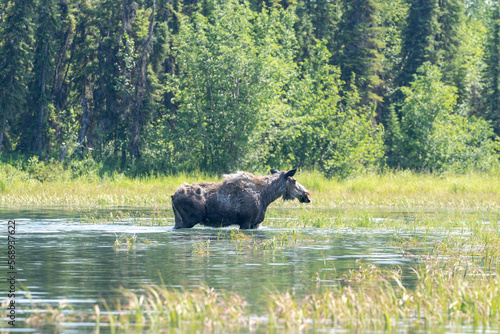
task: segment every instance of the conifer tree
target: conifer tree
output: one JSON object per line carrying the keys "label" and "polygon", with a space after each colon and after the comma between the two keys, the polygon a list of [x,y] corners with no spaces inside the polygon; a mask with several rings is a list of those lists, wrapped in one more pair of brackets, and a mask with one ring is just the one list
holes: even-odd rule
{"label": "conifer tree", "polygon": [[439,31],[438,17],[439,11],[437,0],[409,0],[410,5],[407,25],[404,31],[402,50],[402,65],[398,82],[399,86],[408,86],[417,70],[422,65],[427,61],[429,61],[434,64],[437,63],[436,46],[436,42],[435,37]]}
{"label": "conifer tree", "polygon": [[338,28],[338,18],[340,11],[340,1],[316,0],[302,0],[297,2],[296,9],[297,19],[295,26],[296,36],[299,48],[297,58],[298,63],[302,62],[310,58],[317,41],[325,40],[331,53],[333,53],[335,46],[335,34]]}
{"label": "conifer tree", "polygon": [[382,82],[379,75],[382,70],[383,56],[380,51],[384,46],[384,42],[382,38],[382,28],[378,26],[377,18],[379,6],[376,0],[355,0],[353,1],[348,1],[342,19],[340,29],[340,46],[341,52],[339,58],[339,63],[342,73],[342,79],[349,84],[354,84],[359,88],[361,97],[361,104],[366,105],[382,102],[382,97],[380,93]]}
{"label": "conifer tree", "polygon": [[34,5],[33,0],[22,0],[14,2],[8,1],[3,1],[3,5],[5,9],[5,18],[0,29],[1,38],[0,49],[0,153],[4,145],[11,149],[10,141],[15,139],[6,137],[8,123],[13,117],[18,118],[23,116],[19,115],[26,110],[26,99],[29,94],[28,89],[28,84],[31,76],[30,69],[32,61],[32,52],[31,47],[33,39],[33,21]]}
{"label": "conifer tree", "polygon": [[438,54],[438,58],[441,64],[444,82],[457,87],[460,101],[463,94],[463,90],[464,72],[462,68],[463,57],[461,48],[462,34],[462,26],[465,20],[464,11],[464,6],[462,0],[438,0],[439,12],[438,20],[439,28],[439,32],[436,37],[436,47]]}
{"label": "conifer tree", "polygon": [[410,0],[410,5],[407,24],[404,34],[404,40],[402,48],[402,65],[399,82],[399,86],[408,86],[418,68],[428,61],[433,64],[441,66],[445,83],[461,86],[460,61],[461,26],[464,20],[464,6],[460,0]]}
{"label": "conifer tree", "polygon": [[50,94],[52,89],[53,77],[53,73],[55,66],[55,55],[56,41],[54,37],[59,28],[60,22],[56,6],[54,0],[40,0],[37,10],[37,20],[35,38],[35,51],[34,58],[33,79],[31,91],[34,109],[32,113],[34,129],[32,131],[33,138],[30,144],[31,148],[40,157],[42,153],[42,147],[46,139],[46,134],[48,126],[48,119],[49,107],[52,103]]}
{"label": "conifer tree", "polygon": [[493,11],[491,18],[489,37],[486,52],[486,70],[485,75],[487,87],[486,88],[486,98],[488,107],[487,118],[493,121],[495,130],[497,134],[500,133],[500,4],[497,2]]}

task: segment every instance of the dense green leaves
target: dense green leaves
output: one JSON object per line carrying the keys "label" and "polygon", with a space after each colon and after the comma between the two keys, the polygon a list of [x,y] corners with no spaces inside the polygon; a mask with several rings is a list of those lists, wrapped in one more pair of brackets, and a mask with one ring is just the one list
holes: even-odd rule
{"label": "dense green leaves", "polygon": [[178,74],[171,78],[176,98],[179,107],[172,119],[175,123],[173,144],[180,163],[187,167],[216,172],[232,170],[245,163],[249,159],[248,155],[254,148],[251,138],[258,135],[260,123],[267,119],[267,109],[282,89],[285,80],[293,69],[293,60],[288,54],[293,42],[293,17],[291,12],[281,12],[277,11],[253,13],[247,5],[241,5],[235,1],[228,1],[221,4],[216,3],[210,16],[205,18],[200,12],[193,15],[192,20],[185,18],[181,21],[181,29],[179,35],[179,44],[175,51],[175,56],[179,70]]}
{"label": "dense green leaves", "polygon": [[371,103],[378,103],[382,101],[380,94],[382,84],[381,73],[384,60],[383,55],[381,51],[385,46],[383,38],[384,33],[383,28],[379,26],[378,21],[380,6],[376,0],[355,0],[353,1],[347,1],[341,23],[340,36],[340,50],[339,63],[342,70],[342,76],[344,80],[357,86],[361,89],[361,101],[363,105],[367,105]]}
{"label": "dense green leaves", "polygon": [[401,108],[402,118],[399,126],[395,121],[391,124],[395,133],[400,137],[395,149],[400,155],[399,160],[401,167],[422,170],[442,172],[451,170],[457,172],[463,172],[469,170],[489,170],[498,159],[498,142],[495,141],[493,132],[488,123],[484,120],[473,118],[468,118],[456,112],[457,102],[456,89],[442,82],[442,76],[437,67],[426,62],[419,70],[410,87],[401,88],[406,97]]}
{"label": "dense green leaves", "polygon": [[289,96],[292,107],[290,114],[282,126],[281,132],[284,136],[280,141],[281,145],[276,153],[276,157],[281,157],[281,161],[277,161],[277,165],[286,164],[321,170],[327,176],[347,177],[380,166],[383,156],[382,133],[380,127],[374,125],[372,119],[375,115],[371,108],[359,106],[360,97],[356,88],[353,84],[349,89],[344,90],[344,84],[340,78],[340,72],[338,68],[328,64],[330,55],[324,44],[319,43],[313,51],[310,60],[303,63],[301,68],[302,76],[289,91]]}
{"label": "dense green leaves", "polygon": [[498,4],[482,0],[333,0],[264,1],[258,0],[122,0],[28,0],[18,1],[0,0],[0,151],[36,155],[41,160],[59,160],[64,146],[66,159],[74,161],[94,159],[110,170],[126,170],[132,173],[165,173],[196,170],[220,174],[241,169],[263,171],[294,166],[318,170],[330,177],[344,177],[388,167],[441,172],[491,169],[498,164],[496,133],[500,133],[499,90],[500,29]]}

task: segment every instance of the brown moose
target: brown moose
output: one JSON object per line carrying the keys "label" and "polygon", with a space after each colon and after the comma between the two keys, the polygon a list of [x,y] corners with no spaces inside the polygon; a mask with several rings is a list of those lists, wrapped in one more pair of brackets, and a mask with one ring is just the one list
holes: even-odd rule
{"label": "brown moose", "polygon": [[292,200],[296,198],[302,203],[310,203],[311,199],[309,191],[292,177],[296,174],[296,168],[289,171],[279,171],[272,168],[270,176],[256,176],[247,172],[241,172],[225,175],[223,183],[212,183],[206,182],[181,185],[172,198],[172,206],[175,216],[175,224],[174,229],[185,228],[191,228],[199,223],[203,225],[214,227],[222,227],[232,225],[239,225],[241,229],[256,229],[264,219],[267,207],[280,196],[285,200]]}

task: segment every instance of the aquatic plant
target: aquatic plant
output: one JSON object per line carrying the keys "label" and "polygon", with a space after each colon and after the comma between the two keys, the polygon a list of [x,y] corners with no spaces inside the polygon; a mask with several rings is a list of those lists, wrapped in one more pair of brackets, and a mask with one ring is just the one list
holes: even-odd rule
{"label": "aquatic plant", "polygon": [[249,321],[247,305],[243,297],[233,293],[216,292],[213,288],[203,286],[191,291],[164,288],[156,285],[144,285],[142,294],[122,287],[121,291],[124,302],[117,300],[113,304],[105,303],[107,309],[116,311],[99,314],[100,323],[108,323],[112,326],[126,330],[132,327],[136,329],[145,327],[154,331],[166,328],[176,328],[180,330],[215,330],[223,328],[227,329],[236,328]]}
{"label": "aquatic plant", "polygon": [[209,256],[210,254],[210,239],[207,239],[206,241],[194,243],[192,246],[191,252],[193,255],[204,256]]}
{"label": "aquatic plant", "polygon": [[135,234],[131,236],[130,236],[123,234],[122,234],[118,236],[115,232],[116,239],[112,247],[116,249],[120,248],[124,248],[128,249],[152,244],[153,243],[149,240],[145,238],[138,238]]}

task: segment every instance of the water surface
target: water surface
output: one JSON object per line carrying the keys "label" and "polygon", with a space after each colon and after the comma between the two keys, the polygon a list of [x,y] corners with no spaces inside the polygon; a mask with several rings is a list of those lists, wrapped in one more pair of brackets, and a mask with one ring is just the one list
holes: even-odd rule
{"label": "water surface", "polygon": [[[365,264],[375,264],[379,267],[388,269],[400,267],[406,271],[415,259],[404,256],[388,244],[395,235],[421,238],[425,233],[428,246],[443,237],[442,232],[428,233],[424,230],[404,232],[387,229],[336,229],[318,228],[286,229],[270,228],[265,225],[259,230],[244,232],[244,242],[230,239],[231,229],[215,229],[198,226],[188,230],[172,230],[173,220],[167,216],[161,225],[138,224],[135,219],[124,219],[105,224],[80,223],[80,218],[87,213],[53,209],[44,210],[27,208],[5,209],[0,210],[2,235],[7,236],[7,219],[16,219],[16,249],[17,287],[26,291],[16,295],[16,304],[27,307],[32,303],[39,305],[56,305],[64,300],[78,311],[92,313],[94,305],[103,298],[107,300],[119,296],[118,288],[139,289],[143,283],[163,284],[173,288],[192,288],[202,285],[236,292],[244,297],[256,310],[265,306],[265,297],[269,292],[292,291],[299,297],[322,288],[341,284],[338,278],[349,269],[356,268],[360,259]],[[296,242],[284,247],[277,246],[272,250],[272,241],[295,234],[300,233]],[[129,238],[135,235],[139,241],[134,247],[115,246],[116,239],[125,236]],[[67,323],[62,332],[92,331],[91,323],[79,328]],[[249,245],[266,243],[270,245],[266,251]],[[18,310],[17,322],[23,327],[23,310]],[[0,291],[7,293],[8,288],[5,278],[0,285]],[[7,273],[6,261],[1,261],[0,272]],[[408,274],[405,284],[412,285],[412,278]],[[112,212],[118,208],[107,208],[102,213]],[[6,254],[6,241],[2,247]],[[127,208],[133,212],[139,208]],[[420,251],[425,251],[425,244]]]}

